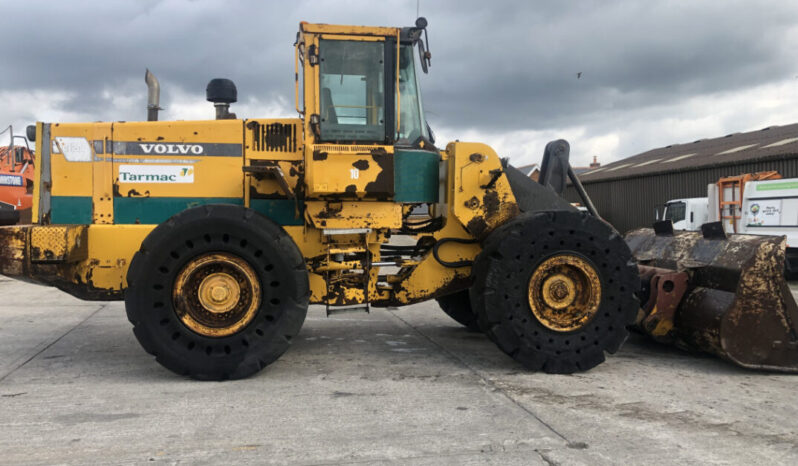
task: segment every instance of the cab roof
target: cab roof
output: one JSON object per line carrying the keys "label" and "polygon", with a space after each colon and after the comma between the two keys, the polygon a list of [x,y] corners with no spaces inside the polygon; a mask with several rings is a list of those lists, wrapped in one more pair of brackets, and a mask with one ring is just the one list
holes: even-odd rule
{"label": "cab roof", "polygon": [[388,27],[360,26],[348,25],[335,25],[319,23],[310,23],[303,21],[299,23],[300,31],[304,33],[327,34],[361,35],[370,36],[379,36],[383,37],[390,36],[396,36],[400,34],[402,28]]}

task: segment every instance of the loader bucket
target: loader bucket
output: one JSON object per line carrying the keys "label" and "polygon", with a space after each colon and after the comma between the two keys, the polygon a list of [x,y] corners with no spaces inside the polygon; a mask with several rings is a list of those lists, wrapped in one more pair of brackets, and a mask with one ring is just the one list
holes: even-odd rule
{"label": "loader bucket", "polygon": [[703,225],[702,232],[674,231],[661,223],[654,229],[640,229],[629,232],[625,238],[638,263],[643,287],[642,305],[636,327],[660,342],[669,343],[685,349],[711,353],[746,368],[798,373],[798,307],[783,276],[786,239],[780,236],[726,235],[719,223]]}

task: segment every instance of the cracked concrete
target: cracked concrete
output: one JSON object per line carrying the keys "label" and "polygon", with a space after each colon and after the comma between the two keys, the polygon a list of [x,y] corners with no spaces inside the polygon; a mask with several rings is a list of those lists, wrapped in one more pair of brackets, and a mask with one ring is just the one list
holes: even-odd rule
{"label": "cracked concrete", "polygon": [[159,462],[164,463],[242,463],[351,464],[372,463],[449,464],[559,464],[794,463],[798,461],[798,409],[792,401],[796,376],[749,372],[710,357],[694,356],[635,337],[605,363],[590,372],[566,376],[531,373],[514,363],[481,335],[467,332],[430,302],[396,310],[375,310],[370,314],[349,314],[326,318],[322,307],[312,307],[302,332],[285,356],[251,379],[220,383],[195,382],[176,376],[159,366],[135,341],[121,303],[87,303],[55,290],[0,278],[0,412],[0,457],[4,464]]}

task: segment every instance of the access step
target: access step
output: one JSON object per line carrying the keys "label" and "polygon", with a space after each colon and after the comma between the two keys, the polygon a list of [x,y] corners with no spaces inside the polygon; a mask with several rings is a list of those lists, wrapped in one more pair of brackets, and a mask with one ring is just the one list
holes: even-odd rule
{"label": "access step", "polygon": [[370,307],[368,303],[364,303],[366,304],[362,304],[343,306],[326,306],[327,317],[337,314],[350,313],[355,313],[359,312],[370,313]]}

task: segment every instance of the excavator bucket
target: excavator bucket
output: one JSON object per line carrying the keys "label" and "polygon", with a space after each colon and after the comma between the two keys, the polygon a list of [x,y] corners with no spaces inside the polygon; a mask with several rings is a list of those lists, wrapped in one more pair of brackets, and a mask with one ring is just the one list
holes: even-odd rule
{"label": "excavator bucket", "polygon": [[654,229],[640,229],[629,232],[625,238],[638,263],[642,285],[641,308],[636,325],[637,329],[660,342],[675,345],[684,349],[711,353],[745,368],[798,373],[798,307],[783,276],[785,257],[786,239],[780,236],[726,235],[720,223],[704,224],[701,232],[681,231],[674,232],[669,221],[656,223]]}

